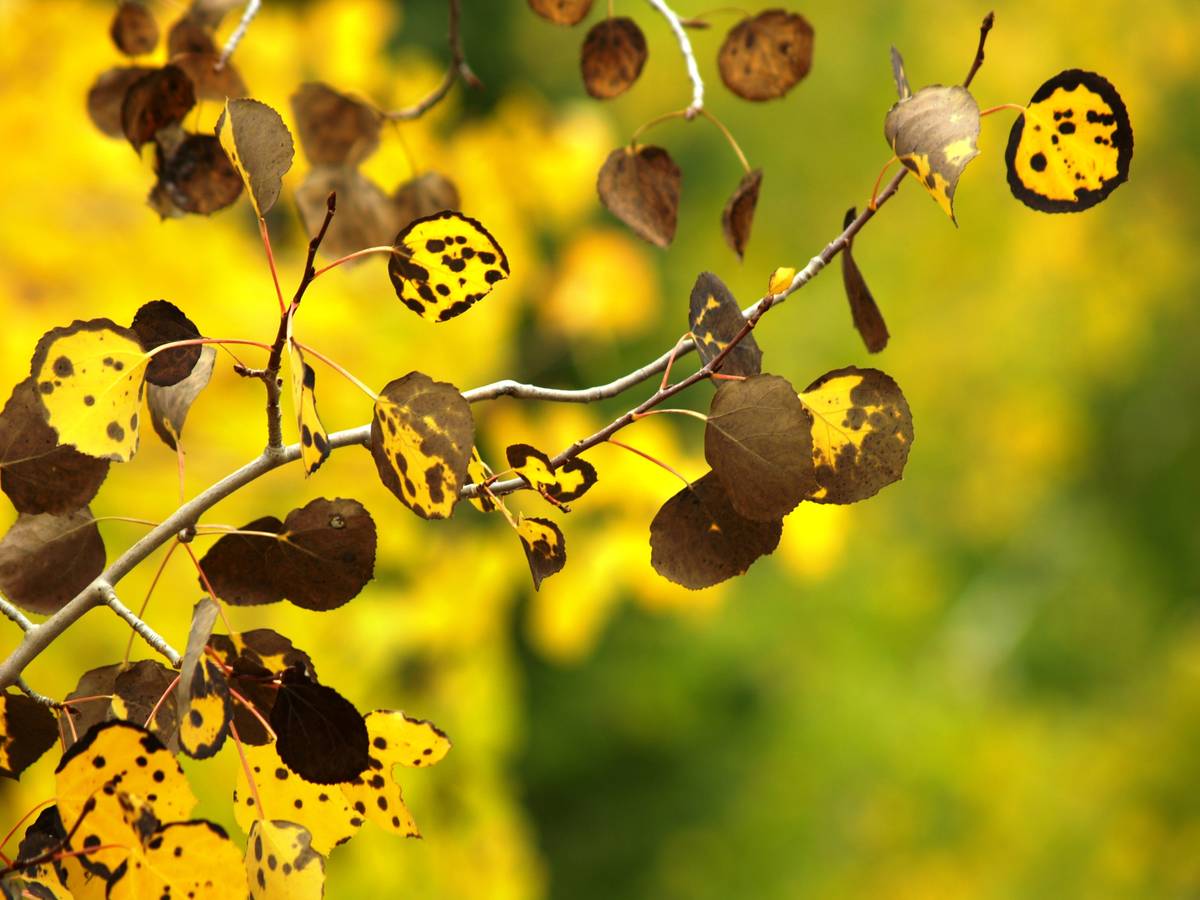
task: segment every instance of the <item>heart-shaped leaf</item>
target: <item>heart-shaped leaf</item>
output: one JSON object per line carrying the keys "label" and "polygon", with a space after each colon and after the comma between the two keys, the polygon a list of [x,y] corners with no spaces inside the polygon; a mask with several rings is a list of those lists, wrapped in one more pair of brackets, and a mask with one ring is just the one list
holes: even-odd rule
{"label": "heart-shaped leaf", "polygon": [[922,185],[953,220],[953,196],[960,177],[965,168],[979,153],[977,141],[980,130],[979,109],[973,96],[965,87],[933,85],[920,90],[911,96],[897,102],[888,112],[884,131],[889,144],[903,165],[917,176]]}
{"label": "heart-shaped leaf", "polygon": [[[697,279],[690,294],[689,317],[690,328],[698,353],[706,364],[716,358],[741,331],[746,321],[735,299],[721,280],[711,272],[703,272]],[[745,376],[756,375],[761,372],[762,354],[751,332],[743,338],[723,360],[720,370],[723,374]]]}
{"label": "heart-shaped leaf", "polygon": [[608,156],[598,175],[597,190],[603,204],[643,239],[660,247],[668,247],[675,235],[681,184],[681,172],[666,150],[656,146],[620,147]]}

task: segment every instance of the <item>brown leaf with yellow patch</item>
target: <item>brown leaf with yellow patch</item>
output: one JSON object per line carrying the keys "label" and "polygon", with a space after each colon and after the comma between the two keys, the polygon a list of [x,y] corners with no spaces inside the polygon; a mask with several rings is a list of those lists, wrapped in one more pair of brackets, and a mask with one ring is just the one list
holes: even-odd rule
{"label": "brown leaf with yellow patch", "polygon": [[540,589],[540,585],[545,579],[562,570],[566,562],[565,538],[557,525],[549,519],[521,516],[516,525],[516,529],[527,559],[534,585],[535,591]]}
{"label": "brown leaf with yellow patch", "polygon": [[[689,316],[690,328],[697,351],[706,364],[716,358],[742,330],[746,321],[737,302],[723,282],[711,272],[701,272],[690,293]],[[726,356],[719,368],[722,374],[747,376],[760,374],[762,364],[762,353],[752,333],[748,333]]]}
{"label": "brown leaf with yellow patch", "polygon": [[228,156],[245,183],[257,215],[262,217],[274,206],[281,189],[283,176],[291,167],[294,151],[292,138],[279,113],[269,106],[256,100],[243,98],[226,100],[225,111],[217,123],[216,132]]}
{"label": "brown leaf with yellow patch", "polygon": [[673,239],[676,229],[682,172],[665,149],[655,146],[620,147],[608,156],[598,175],[597,190],[603,204],[643,239],[660,247],[667,247]]}
{"label": "brown leaf with yellow patch", "polygon": [[719,51],[718,66],[724,85],[737,95],[749,101],[764,101],[782,97],[810,71],[812,61],[814,32],[812,27],[803,16],[780,9],[772,9],[742,20],[729,31]]}
{"label": "brown leaf with yellow patch", "polygon": [[967,89],[957,85],[949,87],[934,85],[922,89],[892,106],[885,120],[885,137],[902,164],[912,172],[949,217],[954,221],[953,200],[956,187],[964,169],[979,153],[977,141],[980,130],[979,110],[975,100]]}

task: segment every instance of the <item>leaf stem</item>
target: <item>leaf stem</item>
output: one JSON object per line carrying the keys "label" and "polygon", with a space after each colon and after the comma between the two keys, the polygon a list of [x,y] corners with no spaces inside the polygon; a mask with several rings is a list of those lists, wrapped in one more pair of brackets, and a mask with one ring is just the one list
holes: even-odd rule
{"label": "leaf stem", "polygon": [[610,437],[605,442],[609,444],[621,448],[637,455],[664,469],[681,480],[685,486],[690,486],[691,482],[675,469],[663,461],[647,453],[627,444]]}
{"label": "leaf stem", "polygon": [[667,4],[664,0],[647,0],[647,2],[665,18],[675,35],[684,59],[688,77],[692,87],[692,100],[685,112],[685,117],[690,120],[704,108],[704,85],[690,40],[680,18]]}
{"label": "leaf stem", "polygon": [[315,279],[328,271],[352,260],[376,253],[384,253],[393,254],[397,252],[393,245],[380,245],[356,251],[340,258],[326,265],[315,272],[313,278]]}
{"label": "leaf stem", "polygon": [[311,347],[298,341],[293,341],[303,352],[311,355],[329,367],[349,381],[370,398],[374,404],[379,395],[368,387],[361,381],[338,363]]}
{"label": "leaf stem", "polygon": [[481,83],[468,64],[462,46],[460,30],[460,0],[448,0],[448,42],[451,54],[451,60],[442,81],[424,98],[412,106],[382,113],[383,118],[390,121],[406,121],[418,119],[435,106],[447,95],[457,80],[461,79],[468,86],[476,88],[481,87]]}
{"label": "leaf stem", "polygon": [[678,408],[657,408],[653,409],[649,409],[643,412],[637,412],[632,415],[634,421],[654,415],[665,414],[676,414],[689,416],[707,422],[709,418],[704,414],[693,410]]}
{"label": "leaf stem", "polygon": [[712,123],[720,132],[735,152],[744,171],[748,175],[751,171],[751,167],[746,157],[741,148],[727,127],[713,114],[706,108],[701,107],[698,111],[701,115]]}
{"label": "leaf stem", "polygon": [[264,218],[259,215],[258,220],[260,234],[265,250],[277,297],[280,312],[284,313],[285,307],[267,226]]}
{"label": "leaf stem", "polygon": [[[165,553],[153,578],[137,614],[138,618],[143,618],[154,591],[163,573],[168,562],[179,545],[179,541],[175,540]],[[134,635],[131,631],[121,665],[127,664],[129,660],[133,643]]]}
{"label": "leaf stem", "polygon": [[231,719],[230,724],[230,731],[233,738],[237,752],[258,811],[260,820],[266,820],[267,818],[252,770],[244,751],[243,743],[238,733],[236,726]]}
{"label": "leaf stem", "polygon": [[968,88],[985,59],[984,49],[988,35],[994,24],[994,12],[989,11],[981,22],[979,38],[976,53],[969,70],[963,82],[963,87]]}
{"label": "leaf stem", "polygon": [[1020,104],[1008,103],[1003,103],[981,111],[978,115],[982,118],[1004,110],[1014,110],[1024,114],[1028,108]]}

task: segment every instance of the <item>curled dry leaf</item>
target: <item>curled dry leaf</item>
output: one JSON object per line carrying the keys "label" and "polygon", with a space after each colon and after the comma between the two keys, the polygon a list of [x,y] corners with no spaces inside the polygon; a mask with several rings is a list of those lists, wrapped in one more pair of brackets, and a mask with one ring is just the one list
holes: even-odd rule
{"label": "curled dry leaf", "polygon": [[812,444],[812,419],[791,384],[780,376],[763,374],[736,381],[722,383],[713,396],[705,431],[705,458],[719,479],[735,511],[745,518],[765,522],[778,522],[815,489]]}
{"label": "curled dry leaf", "polygon": [[810,71],[812,61],[814,33],[812,27],[802,15],[773,8],[741,21],[729,31],[719,51],[718,66],[724,85],[737,95],[749,101],[764,101],[782,97]]}
{"label": "curled dry leaf", "polygon": [[722,232],[728,245],[742,259],[748,242],[761,186],[763,173],[761,169],[755,169],[743,176],[736,189],[727,202],[722,213]]}
{"label": "curled dry leaf", "polygon": [[157,44],[159,36],[158,25],[152,13],[139,0],[123,0],[114,16],[110,28],[110,35],[115,45],[120,52],[128,56],[140,56],[151,52]]}
{"label": "curled dry leaf", "polygon": [[[716,358],[741,331],[746,321],[735,299],[722,281],[711,272],[702,272],[691,290],[689,310],[689,325],[697,351],[706,365]],[[748,333],[730,352],[721,364],[720,372],[730,375],[751,376],[761,373],[762,354],[752,333]]]}
{"label": "curled dry leaf", "polygon": [[[130,328],[137,336],[144,351],[149,352],[162,345],[200,337],[200,332],[193,322],[175,305],[165,300],[156,300],[145,304],[137,311]],[[202,345],[197,344],[162,351],[152,357],[144,374],[148,383],[164,387],[175,384],[188,376],[200,358]]]}
{"label": "curled dry leaf", "polygon": [[337,214],[332,219],[320,248],[321,253],[331,257],[339,258],[367,247],[385,245],[391,242],[401,226],[401,219],[390,199],[375,183],[354,169],[319,167],[311,170],[296,191],[296,200],[307,234],[311,237],[316,235],[325,219],[329,193],[336,193]]}
{"label": "curled dry leaf", "polygon": [[[852,254],[853,237],[842,251],[841,259],[844,288],[850,305],[853,323],[869,352],[878,353],[886,347],[889,338],[889,334],[881,313]],[[846,213],[843,223],[843,229],[848,228],[856,217],[856,210],[852,207]]]}
{"label": "curled dry leaf", "polygon": [[[362,102],[335,90],[327,84],[319,82],[309,82],[302,85],[291,97],[299,142],[310,164],[314,166],[357,166],[378,148],[382,118],[379,112]],[[339,217],[342,212],[339,194]]]}
{"label": "curled dry leaf", "polygon": [[5,597],[22,608],[41,614],[53,614],[87,587],[104,570],[105,552],[103,542],[90,510],[85,507],[67,515],[21,514],[0,542],[0,589]]}
{"label": "curled dry leaf", "polygon": [[574,26],[584,19],[590,10],[593,0],[528,0],[530,8],[540,16],[555,24],[565,26]]}
{"label": "curled dry leaf", "polygon": [[824,503],[853,503],[872,496],[884,487],[900,479],[913,441],[913,421],[908,405],[899,387],[889,376],[879,370],[848,367],[825,374],[799,395],[813,417],[813,450],[817,488],[809,499]]}
{"label": "curled dry leaf", "polygon": [[188,414],[193,403],[210,381],[215,363],[217,352],[214,346],[203,346],[199,359],[190,374],[181,381],[169,387],[160,387],[152,384],[147,386],[147,404],[151,417],[151,423],[160,439],[172,450],[176,449]]}
{"label": "curled dry leaf", "polygon": [[16,780],[25,769],[39,758],[57,741],[59,734],[55,717],[46,705],[23,695],[6,691],[0,695],[0,775]]}
{"label": "curled dry leaf", "polygon": [[89,116],[98,129],[107,136],[117,138],[123,137],[122,110],[126,94],[133,84],[156,70],[150,67],[138,66],[127,66],[108,69],[100,74],[89,90],[87,97],[87,108]]}
{"label": "curled dry leaf", "polygon": [[369,740],[364,718],[351,703],[330,687],[317,684],[297,669],[290,669],[284,673],[269,722],[277,736],[275,748],[288,769],[314,784],[331,785],[352,780],[369,767]]}
{"label": "curled dry leaf", "polygon": [[657,513],[650,526],[651,562],[657,573],[675,583],[692,590],[706,588],[743,573],[760,557],[774,551],[782,532],[782,522],[763,522],[745,518],[737,512],[717,475],[710,472],[670,498]]}
{"label": "curled dry leaf", "polygon": [[543,518],[522,516],[516,525],[516,529],[527,559],[534,585],[535,591],[540,589],[540,585],[545,579],[562,570],[566,563],[565,539],[560,529],[553,521]]}
{"label": "curled dry leaf", "polygon": [[1127,180],[1133,152],[1133,134],[1126,106],[1113,85],[1097,73],[1074,69],[1061,72],[1038,88],[1024,112],[1013,124],[1006,150],[1008,182],[1013,195],[1034,210],[1052,213],[1083,211],[1103,201],[1110,193]]}
{"label": "curled dry leaf", "polygon": [[98,491],[108,472],[110,460],[87,456],[68,446],[59,446],[56,433],[45,421],[45,412],[32,378],[28,378],[16,385],[0,416],[0,487],[20,513],[43,513],[64,514],[88,504]]}
{"label": "curled dry leaf", "polygon": [[163,143],[159,143],[156,156],[156,172],[159,179],[151,192],[148,203],[165,219],[190,214],[208,215],[232,205],[242,193],[242,181],[215,135],[189,134],[175,148],[166,148]]}
{"label": "curled dry leaf", "polygon": [[633,20],[625,17],[603,19],[588,31],[581,49],[581,71],[586,90],[593,97],[599,99],[611,99],[625,92],[636,82],[648,57],[647,45],[642,31]]}
{"label": "curled dry leaf", "polygon": [[636,148],[622,147],[609,154],[598,175],[597,188],[600,199],[607,208],[642,238],[660,247],[667,247],[673,239],[676,229],[681,181],[681,172],[666,150],[655,146],[641,146]]}
{"label": "curled dry leaf", "polygon": [[283,175],[290,169],[294,153],[292,137],[278,112],[260,101],[244,98],[228,100],[223,114],[217,124],[217,134],[224,148],[246,185],[256,213],[261,218],[274,206],[281,189]]}
{"label": "curled dry leaf", "polygon": [[953,202],[954,192],[964,169],[978,154],[977,140],[980,130],[979,110],[975,100],[968,90],[960,86],[947,87],[935,85],[921,89],[911,96],[898,102],[889,110],[885,122],[885,135],[889,144],[903,165],[917,176],[923,186],[939,204],[945,213],[954,221]]}
{"label": "curled dry leaf", "polygon": [[457,188],[452,181],[438,172],[428,171],[405,182],[398,187],[392,197],[396,209],[398,228],[405,228],[416,219],[428,217],[440,212],[457,210],[461,208],[461,199]]}
{"label": "curled dry leaf", "polygon": [[192,81],[182,69],[173,65],[167,65],[142,76],[127,89],[122,103],[121,120],[124,135],[138,151],[162,129],[182,122],[187,113],[195,106],[196,98]]}

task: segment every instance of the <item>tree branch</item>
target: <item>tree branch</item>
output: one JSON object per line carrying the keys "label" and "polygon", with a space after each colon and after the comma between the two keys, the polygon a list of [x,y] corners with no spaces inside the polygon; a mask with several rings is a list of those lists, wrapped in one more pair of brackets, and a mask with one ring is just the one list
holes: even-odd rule
{"label": "tree branch", "polygon": [[686,111],[686,119],[692,119],[704,106],[704,85],[691,43],[684,26],[677,14],[670,8],[664,0],[647,0],[666,20],[675,34],[685,60],[688,76],[692,86],[692,100]]}
{"label": "tree branch", "polygon": [[417,119],[434,107],[446,96],[457,80],[461,78],[470,87],[480,87],[481,83],[468,64],[462,47],[460,29],[460,0],[448,0],[449,16],[449,30],[448,41],[451,53],[451,61],[441,83],[429,94],[419,102],[409,107],[382,113],[385,119],[391,121],[405,121]]}
{"label": "tree branch", "polygon": [[167,658],[175,668],[180,665],[182,656],[148,625],[120,601],[111,584],[101,583],[97,587],[103,602],[119,616],[141,637],[152,647]]}
{"label": "tree branch", "polygon": [[20,627],[24,632],[28,632],[36,627],[18,608],[4,597],[0,597],[0,612]]}
{"label": "tree branch", "polygon": [[215,68],[219,70],[223,68],[246,34],[250,25],[260,10],[262,0],[248,0],[241,19],[234,32],[230,35],[216,64]]}
{"label": "tree branch", "polygon": [[981,22],[979,39],[975,56],[963,83],[964,88],[969,87],[985,58],[984,51],[988,35],[994,24],[994,12],[989,12]]}

